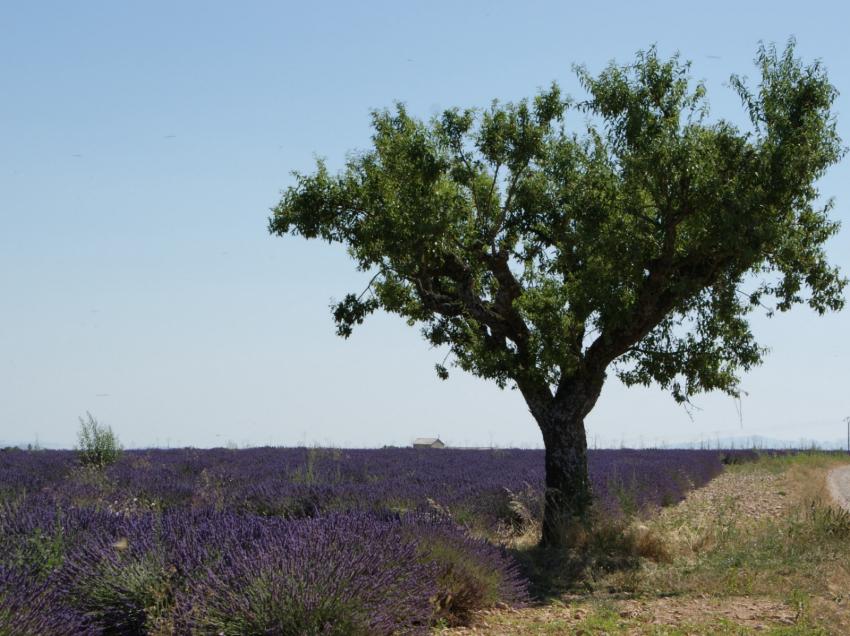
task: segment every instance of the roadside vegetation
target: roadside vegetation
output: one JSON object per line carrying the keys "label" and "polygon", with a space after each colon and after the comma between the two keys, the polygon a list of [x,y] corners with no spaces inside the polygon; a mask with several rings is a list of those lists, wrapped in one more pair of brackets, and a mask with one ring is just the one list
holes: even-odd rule
{"label": "roadside vegetation", "polygon": [[832,505],[824,482],[829,469],[848,463],[847,454],[814,451],[762,456],[754,462],[730,464],[723,474],[679,504],[648,516],[638,515],[619,523],[597,519],[573,550],[556,554],[534,547],[534,536],[516,538],[514,552],[532,579],[533,606],[515,611],[491,611],[479,614],[473,627],[453,630],[447,633],[524,634],[843,634],[850,633],[850,514]]}

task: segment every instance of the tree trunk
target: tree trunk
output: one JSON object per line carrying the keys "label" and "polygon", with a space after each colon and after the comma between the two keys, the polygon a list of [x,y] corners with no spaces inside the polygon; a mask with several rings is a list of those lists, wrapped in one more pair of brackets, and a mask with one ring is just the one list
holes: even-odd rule
{"label": "tree trunk", "polygon": [[570,544],[572,531],[587,520],[592,500],[587,461],[587,445],[584,420],[597,401],[604,381],[604,374],[600,373],[593,376],[563,381],[556,395],[533,387],[525,386],[520,387],[543,435],[545,450],[545,477],[544,514],[541,546],[562,546]]}
{"label": "tree trunk", "polygon": [[586,520],[592,500],[587,461],[587,444],[583,418],[560,419],[546,423],[543,434],[545,449],[545,496],[544,515],[541,544],[548,547],[565,545],[569,543],[571,531],[579,524]]}

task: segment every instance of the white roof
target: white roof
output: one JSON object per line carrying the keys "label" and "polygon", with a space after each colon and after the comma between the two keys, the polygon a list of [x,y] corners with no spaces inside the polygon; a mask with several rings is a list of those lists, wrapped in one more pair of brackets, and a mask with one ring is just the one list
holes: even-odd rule
{"label": "white roof", "polygon": [[440,442],[442,443],[440,439],[438,438],[416,438],[413,443],[416,444],[432,444],[436,442]]}

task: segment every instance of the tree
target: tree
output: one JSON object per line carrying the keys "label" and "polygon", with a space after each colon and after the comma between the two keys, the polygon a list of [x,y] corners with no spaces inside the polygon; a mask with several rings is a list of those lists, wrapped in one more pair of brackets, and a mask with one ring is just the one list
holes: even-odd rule
{"label": "tree", "polygon": [[[842,308],[845,279],[827,261],[823,245],[839,228],[828,216],[833,203],[818,205],[817,181],[844,153],[831,109],[837,93],[819,62],[805,66],[794,54],[793,40],[781,53],[773,46],[759,46],[756,62],[762,79],[754,91],[737,75],[730,80],[749,116],[751,129],[745,131],[726,121],[709,122],[704,85],[691,82],[688,64],[677,56],[662,60],[654,48],[638,54],[633,65],[610,65],[596,77],[582,67],[574,68],[589,98],[576,104],[563,97],[556,84],[525,101],[477,110],[452,109],[426,123],[411,117],[403,105],[372,113],[373,148],[349,158],[342,172],[333,176],[321,160],[313,174],[297,174],[268,221],[270,233],[299,235],[344,244],[360,269],[373,275],[364,293],[348,295],[332,308],[338,334],[344,337],[379,307],[419,325],[430,344],[447,346],[457,368],[520,390],[544,439],[546,482],[543,545],[561,544],[568,524],[586,517],[592,500],[588,477],[584,420],[597,401],[609,369],[627,385],[657,383],[682,403],[700,391],[718,390],[738,396],[740,373],[761,362],[764,351],[755,340],[746,317],[757,307],[783,311],[803,301],[819,313]],[[573,110],[585,120],[581,134],[567,130],[565,118]],[[437,373],[445,379],[448,369],[437,364]]]}

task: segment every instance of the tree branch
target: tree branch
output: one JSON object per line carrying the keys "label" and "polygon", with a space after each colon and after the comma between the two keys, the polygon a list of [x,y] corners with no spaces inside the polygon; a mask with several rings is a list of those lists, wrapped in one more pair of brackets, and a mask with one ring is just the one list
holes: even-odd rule
{"label": "tree branch", "polygon": [[495,239],[501,230],[507,217],[508,212],[515,192],[516,185],[521,176],[528,166],[528,162],[513,173],[512,177],[505,195],[505,203],[500,207],[499,216],[488,234],[486,243],[496,252]]}
{"label": "tree branch", "polygon": [[[585,355],[585,362],[588,369],[592,371],[600,369],[604,370],[612,361],[627,351],[634,344],[644,337],[678,304],[710,284],[728,261],[735,255],[722,254],[696,262],[682,261],[664,268],[660,273],[651,272],[634,305],[631,315],[619,329],[607,330],[603,328],[602,332],[590,346]],[[689,286],[671,290],[668,284],[677,281],[687,281]]]}
{"label": "tree branch", "polygon": [[372,286],[375,281],[383,272],[379,270],[371,279],[364,290],[360,294],[357,298],[357,302],[370,290]]}

